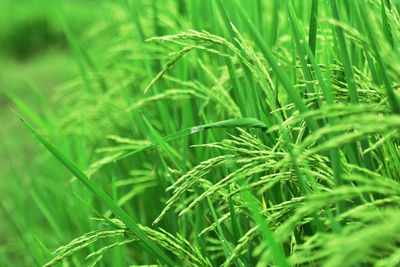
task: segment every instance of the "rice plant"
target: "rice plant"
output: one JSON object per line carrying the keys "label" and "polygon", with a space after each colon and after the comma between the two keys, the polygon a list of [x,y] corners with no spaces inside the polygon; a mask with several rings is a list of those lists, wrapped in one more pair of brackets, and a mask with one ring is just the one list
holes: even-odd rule
{"label": "rice plant", "polygon": [[[76,78],[57,87],[49,103],[38,108],[30,108],[23,98],[11,93],[6,95],[15,103],[16,116],[23,122],[19,129],[28,131],[47,149],[37,152],[43,159],[37,162],[28,179],[29,189],[17,184],[14,190],[25,195],[17,199],[7,198],[0,205],[1,216],[18,236],[18,248],[25,252],[0,250],[0,260],[11,265],[16,255],[24,258],[19,263],[49,266],[170,266],[400,266],[400,131],[399,80],[400,62],[400,3],[392,0],[229,1],[225,0],[109,1],[98,1],[104,17],[79,36],[65,17],[62,5],[54,6],[80,73]],[[30,203],[36,215],[16,214],[14,209]],[[28,231],[29,217],[36,220]]]}

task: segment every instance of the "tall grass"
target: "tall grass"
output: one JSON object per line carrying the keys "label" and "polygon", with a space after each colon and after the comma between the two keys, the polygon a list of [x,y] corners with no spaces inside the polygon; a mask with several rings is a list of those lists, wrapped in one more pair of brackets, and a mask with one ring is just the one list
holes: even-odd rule
{"label": "tall grass", "polygon": [[[41,159],[25,170],[27,177],[8,186],[12,197],[0,204],[1,217],[16,234],[15,250],[3,245],[0,251],[0,261],[10,265],[18,255],[25,264],[79,266],[145,266],[398,266],[400,262],[400,234],[399,83],[400,57],[398,46],[400,23],[398,4],[390,0],[269,1],[207,0],[177,1],[123,1],[101,1],[104,18],[81,38],[63,19],[62,7],[58,7],[64,30],[82,75],[59,87],[49,107],[41,106],[39,115],[16,95],[10,95],[22,121],[47,150],[37,154]],[[25,213],[16,211],[20,206],[36,211]],[[15,170],[14,177],[19,177],[21,170]]]}

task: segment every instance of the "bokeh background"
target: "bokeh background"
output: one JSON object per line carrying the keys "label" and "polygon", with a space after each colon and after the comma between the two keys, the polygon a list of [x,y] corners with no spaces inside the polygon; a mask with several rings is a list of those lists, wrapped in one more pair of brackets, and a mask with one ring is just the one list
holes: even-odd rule
{"label": "bokeh background", "polygon": [[[84,43],[89,30],[104,17],[99,4],[89,0],[48,1],[40,0],[0,0],[0,163],[0,199],[3,208],[0,212],[0,266],[34,266],[36,257],[40,260],[39,254],[28,247],[40,247],[41,239],[52,242],[58,243],[57,239],[61,238],[65,241],[78,235],[79,229],[87,227],[78,222],[79,212],[73,213],[78,216],[68,218],[59,213],[60,218],[51,218],[53,210],[49,211],[45,202],[51,203],[54,199],[41,198],[46,195],[42,188],[38,194],[35,188],[40,181],[57,180],[69,177],[67,173],[54,162],[54,169],[41,167],[44,161],[52,160],[50,156],[42,153],[41,148],[12,112],[11,108],[25,110],[24,114],[35,114],[47,116],[59,114],[55,99],[60,88],[75,78],[79,73],[78,68],[64,32],[63,23],[67,23],[75,37]],[[54,203],[51,207],[60,210],[69,209],[68,198],[61,189],[67,187],[66,183],[60,183],[57,190],[63,202]],[[47,213],[47,218],[53,221],[53,229],[49,228],[48,221],[43,222],[43,213]],[[62,230],[54,220],[66,222]],[[39,202],[43,204],[42,209],[38,207]],[[41,121],[39,116],[35,122]],[[58,235],[54,235],[54,229]]]}

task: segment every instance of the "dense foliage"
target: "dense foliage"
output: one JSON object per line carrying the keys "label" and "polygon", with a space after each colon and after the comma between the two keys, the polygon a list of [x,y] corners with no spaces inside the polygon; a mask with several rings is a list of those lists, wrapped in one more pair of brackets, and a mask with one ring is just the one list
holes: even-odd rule
{"label": "dense foliage", "polygon": [[180,266],[398,266],[400,262],[400,159],[399,148],[400,106],[399,94],[400,52],[400,2],[389,0],[268,1],[210,0],[127,1],[103,1],[98,6],[105,16],[83,33],[76,30],[60,7],[56,7],[59,21],[80,73],[74,80],[57,87],[48,101],[37,89],[31,91],[43,100],[33,107],[16,94],[8,93],[22,122],[20,129],[31,131],[46,149],[35,152],[33,163],[25,162],[27,176],[12,183],[0,206],[1,215],[15,234],[14,248],[0,249],[0,262],[12,266],[14,262],[50,266],[62,262],[63,266],[140,266],[144,264]]}

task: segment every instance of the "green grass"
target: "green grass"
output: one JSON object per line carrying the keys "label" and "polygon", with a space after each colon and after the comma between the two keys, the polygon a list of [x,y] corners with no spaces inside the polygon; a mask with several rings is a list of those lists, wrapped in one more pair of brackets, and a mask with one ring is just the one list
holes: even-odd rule
{"label": "green grass", "polygon": [[[16,49],[1,54],[11,65],[0,64],[7,74],[0,77],[1,102],[17,111],[17,116],[7,111],[0,119],[3,124],[0,164],[2,178],[0,182],[0,266],[11,266],[392,266],[400,265],[400,239],[399,70],[400,5],[391,0],[229,1],[225,0],[109,1],[104,0],[96,3],[96,14],[91,13],[92,4],[48,2],[54,12],[45,15],[51,30],[65,42],[65,47],[42,45],[40,50],[20,56]],[[23,34],[11,39],[12,25],[0,35],[0,39],[18,43],[18,49],[24,49]],[[75,12],[81,16],[80,22],[70,19]],[[28,41],[32,43],[36,34],[29,33]],[[42,20],[40,8],[33,12]],[[11,9],[10,3],[3,0],[2,5]],[[51,53],[61,57],[53,62]],[[18,12],[29,12],[21,7]]]}

